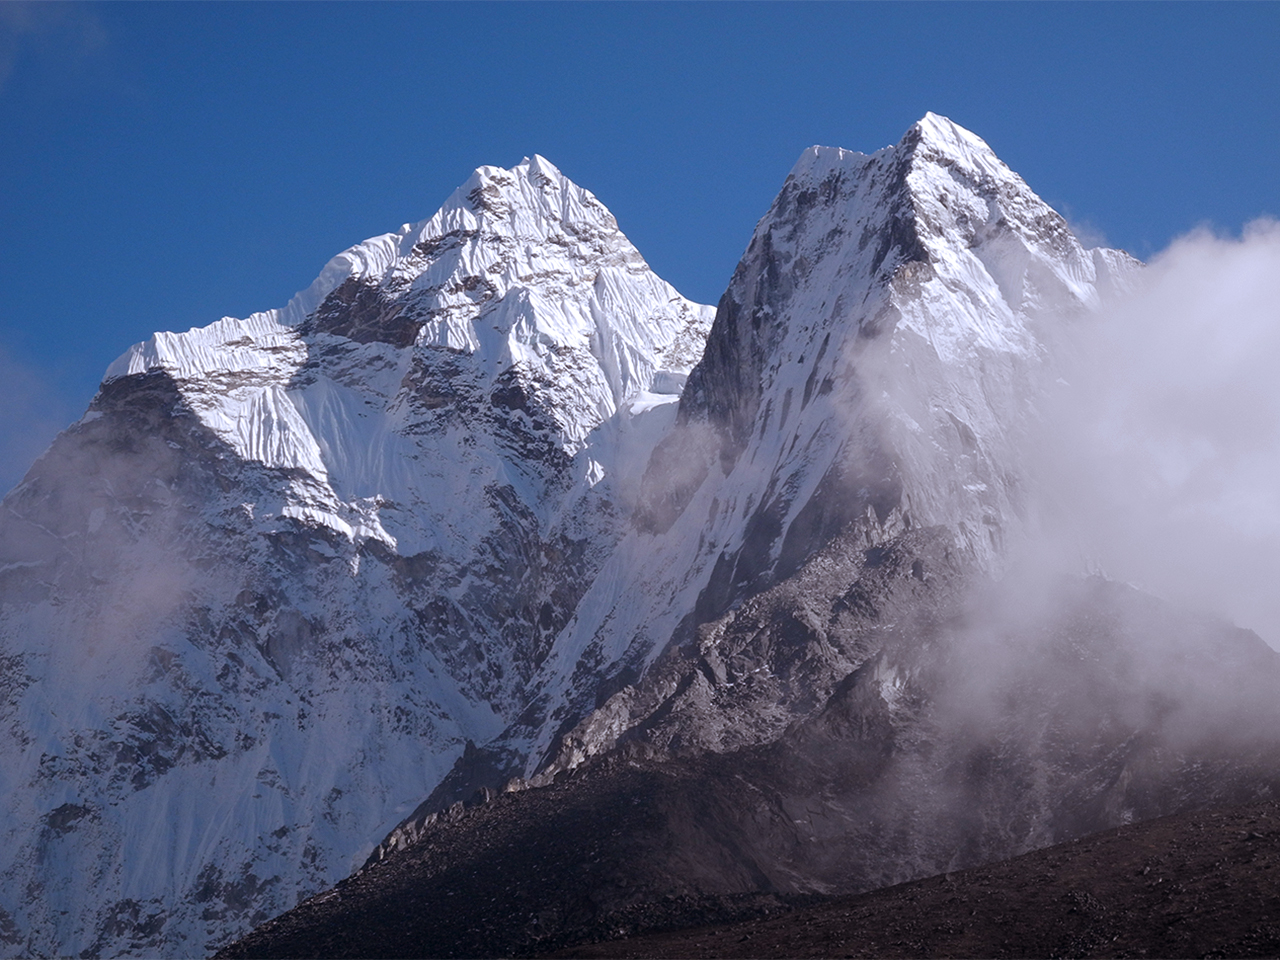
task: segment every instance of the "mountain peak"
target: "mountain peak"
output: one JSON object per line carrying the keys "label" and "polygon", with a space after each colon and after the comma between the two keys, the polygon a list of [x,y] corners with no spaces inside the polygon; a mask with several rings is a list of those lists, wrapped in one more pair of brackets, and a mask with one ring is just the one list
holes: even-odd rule
{"label": "mountain peak", "polygon": [[565,187],[582,191],[552,163],[537,153],[530,157],[523,157],[519,163],[510,168],[491,165],[483,165],[476,168],[471,175],[455,192],[444,206],[446,210],[456,198],[466,198],[477,189],[508,194],[507,201],[516,200],[520,190],[528,187],[544,191],[559,191]]}
{"label": "mountain peak", "polygon": [[883,148],[870,155],[844,148],[814,145],[803,152],[791,171],[791,178],[819,182],[837,171],[853,173],[869,161],[907,161],[902,173],[920,162],[948,167],[952,166],[1002,177],[1016,177],[983,139],[948,118],[928,111],[919,121],[912,125],[896,145]]}
{"label": "mountain peak", "polygon": [[561,171],[552,163],[544,157],[536,153],[530,158],[526,156],[518,167],[523,167],[527,169],[530,176],[543,176],[549,179],[566,179]]}
{"label": "mountain peak", "polygon": [[[1002,536],[1018,527],[1018,455],[1007,439],[1035,392],[1043,355],[1042,324],[1089,307],[1127,264],[1084,249],[1063,220],[976,136],[944,117],[927,113],[898,143],[869,155],[825,146],[806,149],[758,228],[723,300],[702,362],[692,373],[680,406],[682,418],[709,421],[726,438],[720,453],[725,474],[744,461],[753,479],[770,462],[772,501],[756,526],[783,571],[796,568],[791,558],[807,555],[810,532],[860,522],[869,540],[890,535],[896,524],[952,525],[970,555],[993,570],[1002,560]],[[862,434],[829,444],[822,438],[830,423],[857,421]],[[758,553],[750,552],[731,582],[760,582]],[[815,490],[858,490],[836,512]],[[958,476],[954,484],[936,484],[941,476]],[[707,541],[730,543],[726,533]]]}
{"label": "mountain peak", "polygon": [[455,230],[492,232],[503,235],[546,239],[555,235],[562,224],[582,224],[593,230],[617,232],[617,222],[605,206],[589,191],[576,184],[544,157],[534,154],[513,167],[481,166],[452,194],[435,216],[414,226],[411,231],[412,242],[418,242],[431,234]]}
{"label": "mountain peak", "polygon": [[911,127],[903,139],[903,145],[915,147],[922,146],[943,152],[967,155],[984,155],[995,158],[994,152],[988,144],[974,133],[944,116],[927,111],[924,116]]}

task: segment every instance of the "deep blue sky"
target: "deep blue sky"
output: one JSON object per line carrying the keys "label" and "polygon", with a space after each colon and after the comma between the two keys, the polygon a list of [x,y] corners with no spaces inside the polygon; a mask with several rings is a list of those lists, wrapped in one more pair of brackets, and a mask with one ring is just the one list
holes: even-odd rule
{"label": "deep blue sky", "polygon": [[538,151],[603,200],[657,272],[695,300],[716,301],[751,233],[799,153],[814,142],[870,151],[896,141],[927,109],[944,114],[978,133],[1049,202],[1105,240],[1144,257],[1198,224],[1233,232],[1250,219],[1280,211],[1280,4],[625,4],[34,4],[0,3],[0,393],[9,434],[18,421],[36,440],[0,437],[0,480],[15,481],[31,445],[81,413],[109,361],[156,329],[181,329],[284,304],[336,251],[429,214],[479,164],[511,165]]}

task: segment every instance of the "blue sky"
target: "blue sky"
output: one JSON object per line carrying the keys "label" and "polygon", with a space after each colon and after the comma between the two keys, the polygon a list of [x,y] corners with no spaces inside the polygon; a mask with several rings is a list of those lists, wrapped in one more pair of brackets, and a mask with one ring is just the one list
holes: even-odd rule
{"label": "blue sky", "polygon": [[1198,224],[1233,233],[1255,217],[1280,214],[1280,4],[582,3],[0,4],[0,405],[7,411],[0,441],[0,481],[9,486],[55,430],[81,413],[109,361],[156,329],[181,329],[284,304],[335,253],[354,242],[427,216],[480,164],[510,165],[537,151],[603,200],[656,271],[691,298],[716,301],[752,231],[802,149],[816,142],[870,151],[896,141],[927,109],[944,114],[978,133],[1047,200],[1098,238],[1146,257]]}

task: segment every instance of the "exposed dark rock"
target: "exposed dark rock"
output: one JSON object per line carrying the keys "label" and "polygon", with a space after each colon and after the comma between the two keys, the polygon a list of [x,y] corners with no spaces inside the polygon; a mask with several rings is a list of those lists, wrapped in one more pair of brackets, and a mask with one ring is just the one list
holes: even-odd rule
{"label": "exposed dark rock", "polygon": [[345,337],[360,343],[383,342],[398,347],[406,347],[412,344],[421,326],[421,322],[406,315],[406,302],[403,298],[388,296],[381,286],[358,277],[350,277],[329,294],[316,311],[311,321],[317,331]]}
{"label": "exposed dark rock", "polygon": [[851,897],[838,897],[742,922],[679,930],[660,920],[652,925],[670,932],[580,946],[554,956],[610,958],[851,957],[1265,957],[1280,954],[1280,929],[1274,916],[1275,872],[1280,868],[1280,807],[1271,800],[1244,806],[1200,810],[1122,827],[987,866],[944,874]]}
{"label": "exposed dark rock", "polygon": [[77,821],[92,813],[92,809],[73,803],[64,803],[47,814],[44,819],[44,823],[49,829],[58,834],[64,834],[73,829]]}

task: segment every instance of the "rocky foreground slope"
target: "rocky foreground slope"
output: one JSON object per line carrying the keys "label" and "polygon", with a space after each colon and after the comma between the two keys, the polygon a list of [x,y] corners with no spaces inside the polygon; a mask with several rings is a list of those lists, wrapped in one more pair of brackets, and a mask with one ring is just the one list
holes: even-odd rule
{"label": "rocky foreground slope", "polygon": [[1267,957],[1280,953],[1280,932],[1274,913],[1280,863],[1280,811],[1275,801],[1170,816],[1124,827],[992,865],[790,910],[775,908],[775,917],[584,946],[564,952],[563,956],[660,958],[737,957],[1145,957]]}
{"label": "rocky foreground slope", "polygon": [[[809,897],[866,892],[943,871],[959,870],[1173,811],[1250,801],[1280,790],[1280,750],[1274,694],[1280,675],[1276,655],[1254,636],[1184,615],[1124,587],[1093,580],[1064,588],[1061,609],[1035,623],[1011,621],[989,638],[1006,664],[991,674],[973,665],[975,650],[965,625],[916,622],[886,642],[805,719],[773,742],[724,752],[653,749],[639,736],[541,787],[507,793],[435,816],[416,839],[333,889],[264,925],[220,955],[228,957],[525,956],[646,933],[768,914]],[[794,678],[816,658],[777,636],[777,648],[791,648]],[[1152,644],[1177,662],[1165,671],[1145,659]],[[850,594],[872,597],[876,576],[855,581]],[[1034,656],[1017,648],[1047,626]],[[714,684],[701,709],[714,714],[719,694]],[[689,699],[674,698],[670,714],[691,712]],[[889,601],[877,612],[897,615]]]}

